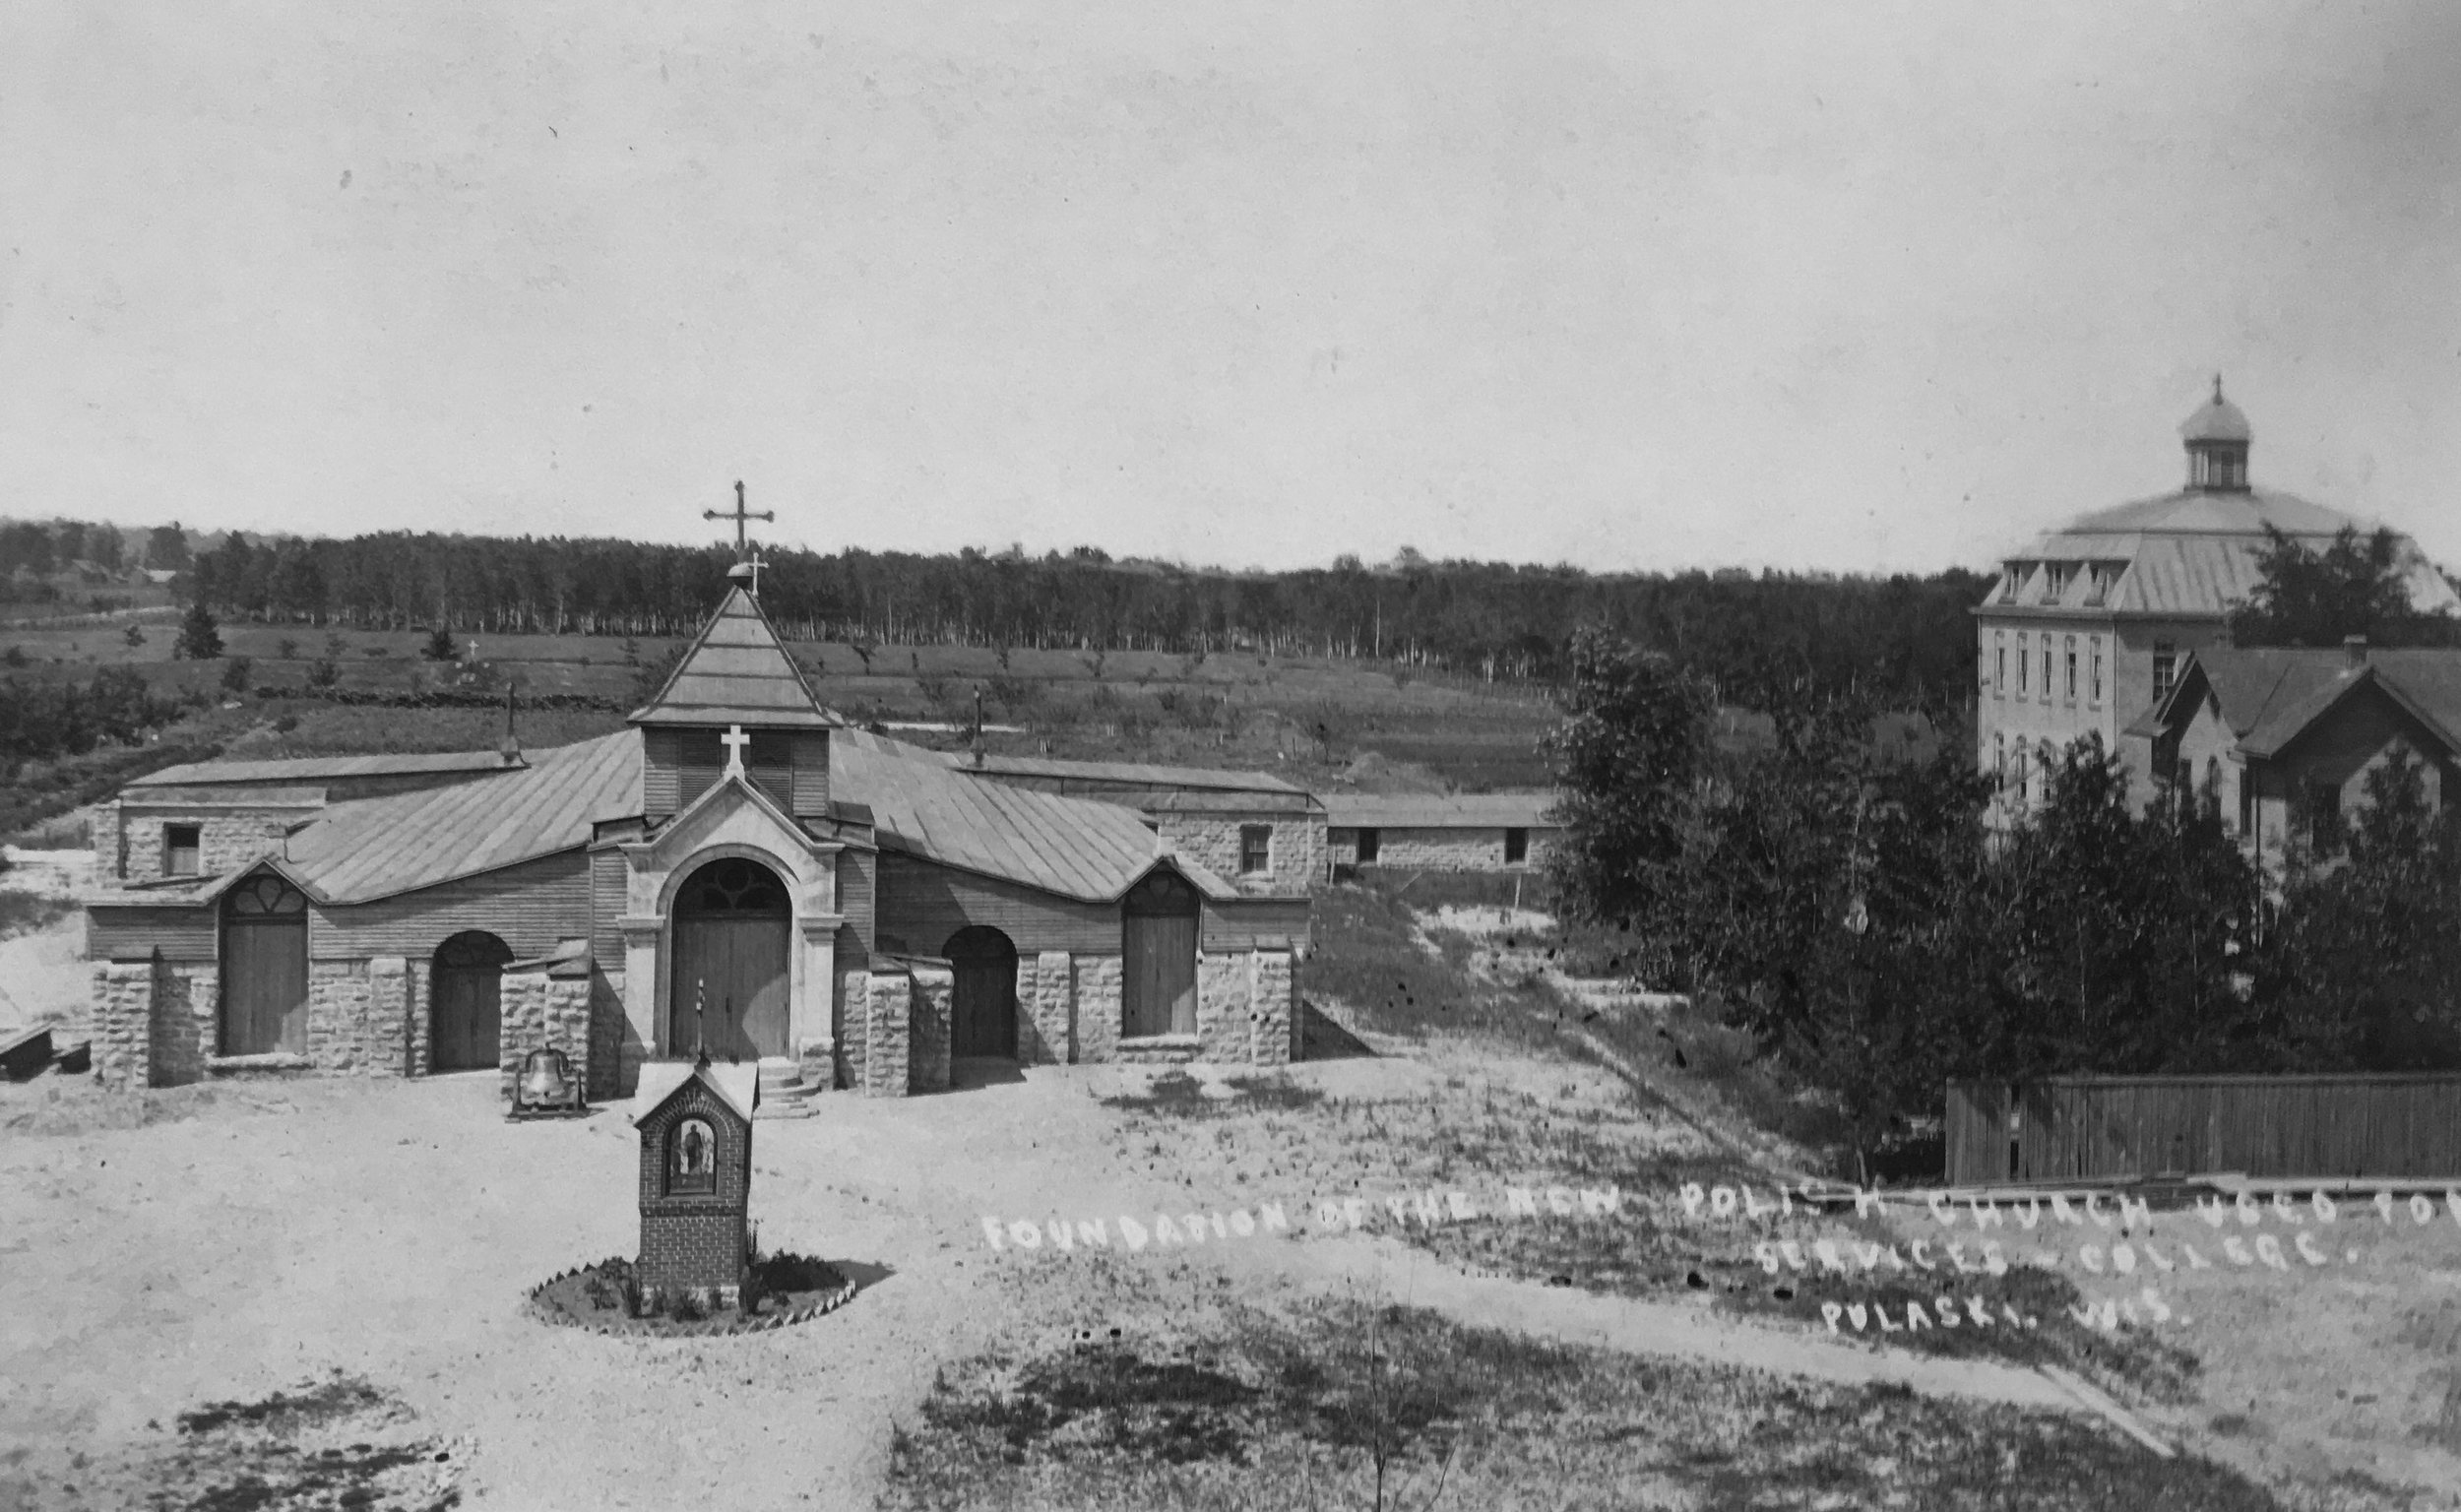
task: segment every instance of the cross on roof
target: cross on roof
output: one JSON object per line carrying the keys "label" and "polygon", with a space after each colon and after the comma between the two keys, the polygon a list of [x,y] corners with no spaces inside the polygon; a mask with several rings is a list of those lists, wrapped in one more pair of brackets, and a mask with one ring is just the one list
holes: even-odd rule
{"label": "cross on roof", "polygon": [[739,724],[729,725],[728,732],[719,737],[721,743],[728,748],[727,763],[724,775],[738,777],[745,776],[743,749],[750,743],[751,737]]}
{"label": "cross on roof", "polygon": [[704,510],[704,518],[711,520],[731,520],[735,526],[738,561],[746,560],[748,548],[746,530],[748,522],[755,519],[772,523],[776,520],[774,511],[750,512],[746,509],[744,483],[738,479],[734,485],[736,499],[733,511]]}

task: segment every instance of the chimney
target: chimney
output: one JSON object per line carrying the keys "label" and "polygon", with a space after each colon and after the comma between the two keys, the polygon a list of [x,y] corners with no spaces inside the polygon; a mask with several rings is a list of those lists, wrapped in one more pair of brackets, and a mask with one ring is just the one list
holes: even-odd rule
{"label": "chimney", "polygon": [[509,680],[506,690],[505,728],[499,751],[502,766],[508,768],[525,765],[515,728],[515,691]]}
{"label": "chimney", "polygon": [[2354,634],[2345,637],[2343,643],[2347,669],[2355,671],[2366,666],[2368,661],[2368,641],[2365,635]]}

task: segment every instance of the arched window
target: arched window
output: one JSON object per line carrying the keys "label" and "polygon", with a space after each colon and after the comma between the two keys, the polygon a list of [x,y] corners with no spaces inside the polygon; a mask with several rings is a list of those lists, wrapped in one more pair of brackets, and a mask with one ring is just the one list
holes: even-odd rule
{"label": "arched window", "polygon": [[667,1139],[666,1191],[668,1195],[714,1193],[716,1188],[717,1142],[714,1128],[708,1121],[697,1117],[687,1117],[677,1121],[669,1131]]}

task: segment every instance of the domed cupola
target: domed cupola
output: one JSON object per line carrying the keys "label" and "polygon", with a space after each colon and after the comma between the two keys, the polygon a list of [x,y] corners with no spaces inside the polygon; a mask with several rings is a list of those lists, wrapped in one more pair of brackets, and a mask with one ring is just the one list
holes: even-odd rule
{"label": "domed cupola", "polygon": [[2251,427],[2243,412],[2224,397],[2221,377],[2216,374],[2212,398],[2187,418],[2179,428],[2189,459],[2188,488],[2195,490],[2244,492],[2249,489],[2247,461],[2252,439]]}

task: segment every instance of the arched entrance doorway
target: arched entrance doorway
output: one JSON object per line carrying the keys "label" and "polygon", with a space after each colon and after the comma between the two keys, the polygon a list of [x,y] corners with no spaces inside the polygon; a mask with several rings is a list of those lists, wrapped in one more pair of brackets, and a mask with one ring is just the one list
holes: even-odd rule
{"label": "arched entrance doorway", "polygon": [[676,896],[672,914],[672,962],[668,1049],[676,1055],[690,1056],[703,1046],[713,1058],[739,1060],[788,1055],[790,910],[789,892],[775,871],[741,856],[711,861],[691,874]]}
{"label": "arched entrance doorway", "polygon": [[514,955],[503,941],[489,932],[473,930],[450,936],[434,953],[430,980],[431,1069],[437,1072],[497,1067],[499,1062],[501,971]]}
{"label": "arched entrance doorway", "polygon": [[1196,962],[1198,950],[1199,899],[1194,887],[1175,873],[1158,869],[1132,889],[1123,902],[1123,1036],[1131,1038],[1197,1033],[1196,1002]]}
{"label": "arched entrance doorway", "polygon": [[1000,930],[986,926],[968,926],[951,935],[942,952],[952,962],[953,976],[951,1057],[1016,1057],[1016,989],[1018,957],[1013,942]]}
{"label": "arched entrance doorway", "polygon": [[267,871],[243,880],[222,898],[220,913],[221,953],[220,1051],[228,1056],[278,1051],[304,1053],[307,1045],[308,954],[306,899],[279,876]]}

